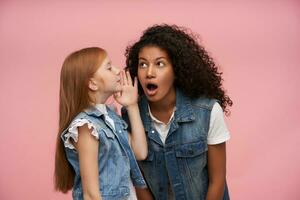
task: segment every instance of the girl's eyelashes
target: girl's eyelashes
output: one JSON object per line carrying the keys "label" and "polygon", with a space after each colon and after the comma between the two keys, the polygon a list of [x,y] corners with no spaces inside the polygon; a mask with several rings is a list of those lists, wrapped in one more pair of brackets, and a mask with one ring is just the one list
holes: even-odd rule
{"label": "girl's eyelashes", "polygon": [[112,69],[111,62],[108,62],[107,65],[106,65],[108,70],[111,70]]}

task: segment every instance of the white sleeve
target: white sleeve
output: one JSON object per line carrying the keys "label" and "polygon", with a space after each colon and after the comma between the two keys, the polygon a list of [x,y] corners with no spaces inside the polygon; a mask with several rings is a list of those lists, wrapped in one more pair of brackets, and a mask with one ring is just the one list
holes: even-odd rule
{"label": "white sleeve", "polygon": [[75,147],[70,140],[72,139],[73,141],[77,143],[78,141],[78,127],[80,127],[84,125],[85,124],[87,124],[89,129],[92,130],[91,134],[98,139],[99,139],[99,136],[97,132],[95,127],[94,126],[89,120],[85,119],[77,119],[73,121],[70,126],[67,133],[65,133],[63,137],[64,137],[64,146],[67,148],[71,149],[75,149]]}
{"label": "white sleeve", "polygon": [[213,107],[213,108],[211,112],[210,122],[208,135],[207,140],[207,144],[210,145],[219,144],[224,142],[230,139],[230,134],[228,130],[225,122],[222,108],[219,103],[216,102]]}

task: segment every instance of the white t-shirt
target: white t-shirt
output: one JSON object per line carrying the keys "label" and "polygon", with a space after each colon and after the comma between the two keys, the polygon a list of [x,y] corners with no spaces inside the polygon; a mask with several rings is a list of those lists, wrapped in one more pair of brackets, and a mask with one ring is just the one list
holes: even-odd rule
{"label": "white t-shirt", "polygon": [[[210,145],[219,144],[224,142],[230,139],[230,134],[228,130],[224,119],[223,112],[222,108],[219,103],[216,102],[213,107],[211,113],[210,121],[209,130],[207,138],[207,144]],[[148,107],[149,113],[152,120],[152,122],[156,130],[158,131],[160,138],[164,144],[168,133],[170,128],[171,121],[173,120],[174,116],[174,110],[167,124],[166,124],[155,118],[152,114],[149,105]]]}
{"label": "white t-shirt", "polygon": [[[207,140],[207,144],[210,145],[219,144],[224,142],[230,139],[230,134],[228,130],[223,116],[223,112],[222,108],[219,103],[216,102],[213,107],[211,113],[210,119],[209,130]],[[174,115],[175,109],[173,112],[169,120],[166,124],[162,122],[153,116],[151,112],[149,105],[148,108],[150,116],[150,117],[155,128],[158,132],[161,140],[165,145],[166,138],[170,128],[170,125],[174,117]],[[173,200],[175,199],[174,194],[169,184],[168,189],[168,200]]]}

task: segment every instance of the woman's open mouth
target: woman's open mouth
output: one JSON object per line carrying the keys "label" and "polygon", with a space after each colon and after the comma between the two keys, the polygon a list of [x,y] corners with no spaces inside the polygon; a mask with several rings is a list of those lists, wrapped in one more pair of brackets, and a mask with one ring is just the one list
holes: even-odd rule
{"label": "woman's open mouth", "polygon": [[156,94],[157,92],[157,90],[158,86],[156,84],[150,83],[146,85],[147,90],[146,93],[150,96],[152,96]]}

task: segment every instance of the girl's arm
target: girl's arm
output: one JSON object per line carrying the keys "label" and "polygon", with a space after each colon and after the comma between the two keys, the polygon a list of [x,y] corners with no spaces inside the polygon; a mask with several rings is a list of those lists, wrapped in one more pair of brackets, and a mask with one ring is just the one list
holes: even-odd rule
{"label": "girl's arm", "polygon": [[129,135],[129,141],[132,149],[135,155],[137,160],[143,160],[147,157],[148,151],[147,142],[145,133],[141,118],[140,116],[138,104],[138,96],[137,79],[135,76],[134,83],[135,84],[132,84],[132,80],[129,72],[128,71],[126,72],[122,71],[121,76],[122,91],[121,92],[114,95],[115,99],[122,105],[127,108],[128,115],[130,122],[132,132]]}
{"label": "girl's arm", "polygon": [[135,155],[137,160],[142,160],[146,159],[148,152],[147,142],[144,129],[140,115],[139,110],[138,104],[137,103],[126,107],[131,127],[131,134],[129,134],[129,141],[131,145],[131,147]]}
{"label": "girl's arm", "polygon": [[102,199],[100,194],[99,185],[98,161],[98,155],[99,141],[91,134],[91,130],[88,128],[87,124],[84,125],[78,128],[78,142],[74,144],[78,153],[79,157],[79,163],[82,185],[84,200],[100,200]]}
{"label": "girl's arm", "polygon": [[220,200],[223,198],[224,188],[225,190],[226,169],[226,145],[224,141],[223,143],[214,145],[208,145],[208,171],[209,181],[208,192],[206,198],[206,200]]}

